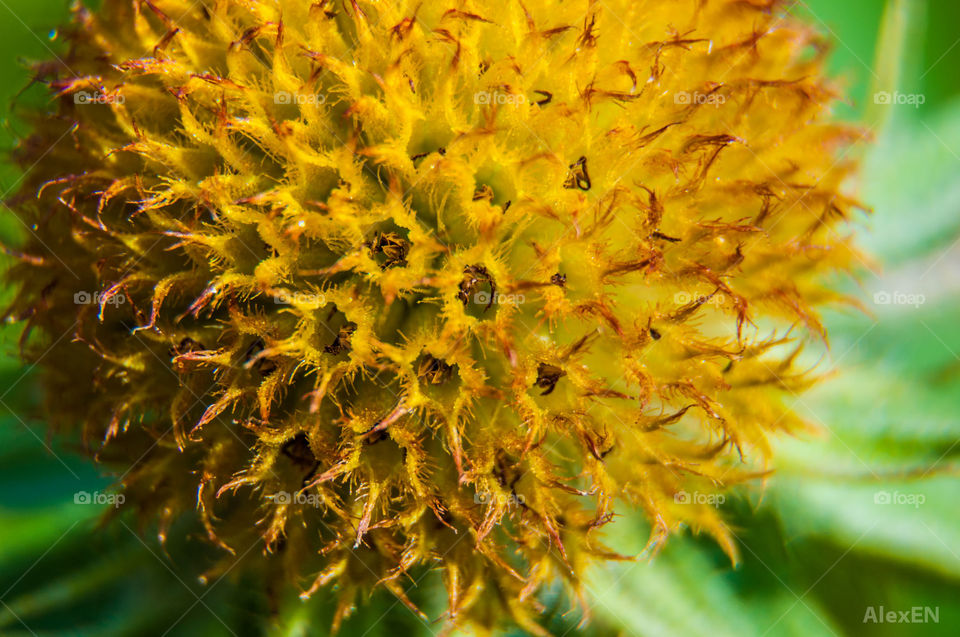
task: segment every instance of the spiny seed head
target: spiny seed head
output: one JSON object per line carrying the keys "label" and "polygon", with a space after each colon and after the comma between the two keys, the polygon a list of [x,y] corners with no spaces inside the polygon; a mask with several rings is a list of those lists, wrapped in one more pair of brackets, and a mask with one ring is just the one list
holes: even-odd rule
{"label": "spiny seed head", "polygon": [[734,558],[731,537],[715,507],[675,497],[684,492],[713,492],[768,470],[770,434],[801,425],[781,400],[810,380],[793,365],[804,334],[825,338],[816,307],[838,299],[821,281],[857,258],[841,229],[856,205],[839,190],[852,165],[842,153],[859,134],[825,118],[833,95],[821,77],[822,42],[774,0],[369,1],[231,0],[105,0],[100,11],[75,10],[63,64],[37,67],[57,99],[17,152],[27,174],[13,208],[29,230],[9,276],[19,287],[9,315],[24,322],[23,352],[39,364],[49,393],[50,418],[66,435],[77,431],[99,459],[118,471],[128,504],[160,525],[162,538],[178,515],[199,515],[212,542],[238,555],[258,542],[283,578],[311,594],[336,583],[340,624],[362,592],[383,586],[409,605],[405,583],[435,569],[447,587],[449,619],[489,627],[507,615],[534,633],[537,591],[558,579],[577,591],[589,563],[618,556],[601,543],[617,508],[645,510],[652,525],[651,548],[684,524],[713,535]]}

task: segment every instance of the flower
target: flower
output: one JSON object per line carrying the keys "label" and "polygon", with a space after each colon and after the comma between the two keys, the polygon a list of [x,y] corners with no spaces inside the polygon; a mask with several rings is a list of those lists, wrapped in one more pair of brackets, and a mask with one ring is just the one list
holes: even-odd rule
{"label": "flower", "polygon": [[[803,426],[782,399],[812,380],[794,362],[807,337],[826,339],[816,308],[841,299],[822,282],[858,259],[842,227],[858,205],[840,190],[854,165],[843,153],[861,134],[828,118],[834,94],[821,75],[821,40],[773,0],[592,1],[360,2],[106,0],[99,11],[76,10],[64,63],[37,69],[58,97],[55,115],[39,119],[17,155],[28,172],[13,208],[30,231],[8,276],[19,288],[9,315],[24,322],[24,354],[42,369],[51,421],[65,437],[79,432],[100,461],[118,471],[126,503],[168,535],[172,520],[196,512],[226,561],[259,544],[287,583],[313,578],[303,597],[336,582],[339,626],[361,593],[383,586],[420,614],[405,592],[407,579],[436,568],[447,588],[449,620],[489,628],[506,617],[536,634],[537,591],[558,580],[578,595],[589,564],[620,556],[601,542],[618,509],[642,508],[651,522],[650,551],[683,525],[708,532],[735,560],[736,548],[716,506],[723,489],[769,470],[771,435]],[[759,321],[781,328],[764,336]]]}

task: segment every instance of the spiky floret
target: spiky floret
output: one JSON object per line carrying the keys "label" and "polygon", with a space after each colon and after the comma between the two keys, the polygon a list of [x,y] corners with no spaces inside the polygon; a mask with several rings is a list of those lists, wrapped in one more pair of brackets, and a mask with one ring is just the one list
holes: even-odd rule
{"label": "spiky floret", "polygon": [[54,424],[76,430],[121,477],[128,503],[166,529],[173,518],[197,508],[212,541],[240,553],[258,541],[294,582],[309,575],[306,596],[335,581],[342,597],[337,622],[351,610],[356,593],[381,584],[405,601],[403,578],[420,567],[437,567],[448,591],[450,618],[489,626],[505,613],[535,631],[530,613],[541,585],[559,579],[575,588],[591,560],[617,557],[598,538],[620,501],[645,510],[652,524],[651,547],[683,524],[708,531],[734,556],[730,534],[713,506],[674,497],[681,492],[711,492],[767,470],[770,433],[799,426],[780,396],[807,383],[787,334],[762,335],[760,320],[824,338],[815,307],[837,299],[821,282],[825,274],[848,267],[855,255],[840,230],[855,204],[839,192],[850,165],[840,155],[858,133],[825,120],[832,93],[821,78],[822,42],[772,0],[321,2],[245,0],[107,0],[96,14],[77,9],[64,65],[40,68],[58,96],[58,109],[19,150],[28,174],[15,210],[31,231],[9,276],[20,286],[11,314],[25,321],[24,347],[43,367]]}

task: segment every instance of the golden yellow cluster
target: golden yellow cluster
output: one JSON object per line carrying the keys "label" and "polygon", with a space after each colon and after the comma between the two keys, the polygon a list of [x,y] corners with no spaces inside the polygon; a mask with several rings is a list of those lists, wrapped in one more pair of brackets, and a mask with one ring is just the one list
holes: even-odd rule
{"label": "golden yellow cluster", "polygon": [[842,227],[856,204],[839,192],[852,164],[841,157],[859,132],[828,121],[832,93],[821,76],[823,42],[773,0],[316,0],[106,0],[96,13],[77,9],[64,62],[36,70],[57,94],[57,112],[41,119],[18,153],[29,173],[15,207],[30,231],[10,274],[20,290],[10,312],[25,323],[24,348],[43,368],[52,422],[68,435],[81,430],[86,444],[120,475],[127,503],[167,534],[171,520],[197,509],[212,542],[240,555],[258,542],[282,579],[313,593],[332,583],[340,596],[337,626],[361,595],[381,585],[412,607],[404,592],[416,574],[438,569],[448,592],[448,619],[488,628],[507,618],[536,633],[537,594],[546,583],[565,581],[575,594],[591,561],[619,557],[600,542],[618,507],[641,508],[652,522],[651,549],[683,524],[712,534],[733,557],[735,548],[716,507],[682,493],[711,493],[768,470],[769,435],[798,426],[781,395],[808,383],[793,363],[804,336],[825,337],[815,308],[838,299],[822,280],[856,258]]}

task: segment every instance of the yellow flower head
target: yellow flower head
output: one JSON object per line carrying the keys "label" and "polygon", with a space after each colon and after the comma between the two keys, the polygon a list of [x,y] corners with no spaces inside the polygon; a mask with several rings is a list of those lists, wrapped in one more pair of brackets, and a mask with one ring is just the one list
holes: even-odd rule
{"label": "yellow flower head", "polygon": [[42,367],[53,424],[83,440],[120,478],[129,505],[167,534],[171,520],[197,511],[212,542],[238,555],[259,544],[269,571],[313,594],[326,584],[339,590],[338,626],[361,593],[383,586],[412,607],[404,592],[419,573],[438,570],[448,593],[449,619],[489,627],[507,615],[534,633],[537,591],[558,579],[578,592],[583,571],[595,560],[619,557],[601,541],[617,510],[643,509],[651,523],[650,549],[682,525],[707,531],[734,557],[735,545],[708,495],[768,470],[770,434],[799,426],[781,399],[810,380],[793,365],[804,335],[825,338],[815,308],[837,298],[821,281],[856,258],[841,226],[856,205],[838,191],[851,166],[842,156],[858,132],[825,121],[833,95],[821,77],[822,41],[774,0],[379,0],[105,0],[99,12],[76,10],[64,63],[37,68],[57,95],[57,107],[18,151],[29,175],[14,207],[30,231],[10,276],[19,287],[10,315],[25,321],[24,348]]}

